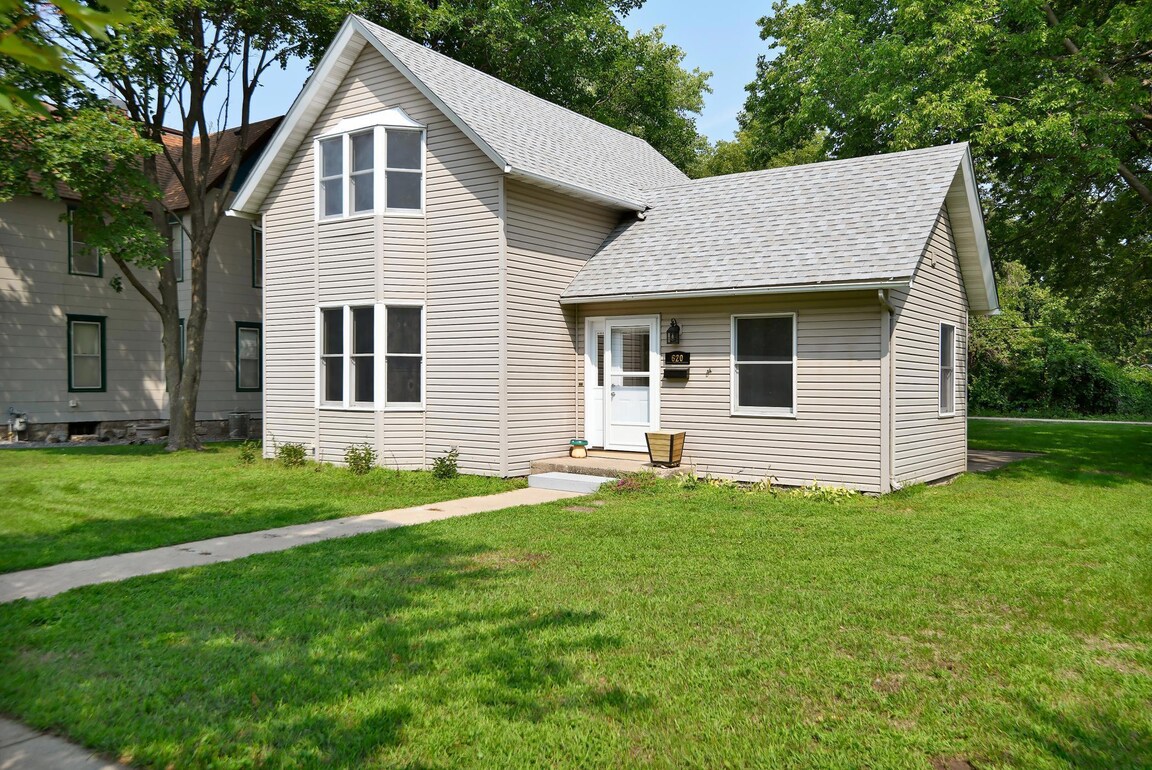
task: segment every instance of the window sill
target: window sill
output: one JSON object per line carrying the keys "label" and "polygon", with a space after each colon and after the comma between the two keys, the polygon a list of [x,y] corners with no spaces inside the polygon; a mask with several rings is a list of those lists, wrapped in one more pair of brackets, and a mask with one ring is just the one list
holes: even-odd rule
{"label": "window sill", "polygon": [[402,406],[397,405],[377,407],[378,406],[352,405],[346,406],[339,404],[319,404],[318,409],[322,411],[359,412],[367,413],[376,412],[422,412],[426,411],[425,405]]}
{"label": "window sill", "polygon": [[951,418],[958,416],[958,412],[951,412],[949,413],[938,413],[938,418],[942,419]]}
{"label": "window sill", "polygon": [[794,411],[787,412],[781,411],[767,411],[749,410],[745,409],[739,410],[730,410],[730,416],[737,417],[773,418],[796,419],[798,414]]}
{"label": "window sill", "polygon": [[360,213],[348,216],[336,217],[317,217],[316,222],[321,225],[354,222],[372,219],[376,217],[389,218],[414,219],[424,219],[427,213],[423,210],[418,211],[398,210],[387,210],[382,212],[378,212]]}

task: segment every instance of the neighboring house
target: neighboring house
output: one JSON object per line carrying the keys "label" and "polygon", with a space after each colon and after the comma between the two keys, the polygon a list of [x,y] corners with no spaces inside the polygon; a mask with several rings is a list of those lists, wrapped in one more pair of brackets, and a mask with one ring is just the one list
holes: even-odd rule
{"label": "neighboring house", "polygon": [[233,203],[233,214],[262,221],[266,246],[265,453],[284,441],[305,443],[323,460],[339,462],[349,444],[369,443],[387,465],[419,469],[455,446],[465,471],[506,476],[527,474],[532,460],[562,454],[574,437],[608,449],[642,451],[648,429],[687,430],[686,458],[700,473],[793,485],[818,481],[876,492],[965,471],[965,357],[968,313],[996,313],[997,299],[967,145],[691,181],[646,143],[521,91],[357,17],[350,16]]}
{"label": "neighboring house", "polygon": [[[29,429],[18,436],[23,440],[95,434],[122,435],[138,422],[168,419],[160,319],[155,311],[125,279],[120,292],[111,285],[120,272],[114,262],[87,246],[84,232],[70,223],[69,207],[77,197],[65,189],[62,202],[34,196],[16,198],[0,205],[0,352],[4,372],[0,377],[0,435],[9,431],[11,413],[25,415]],[[261,318],[262,246],[260,231],[248,222],[225,217],[215,236],[209,268],[209,307],[197,417],[202,429],[218,435],[231,412],[245,412],[259,418],[262,406]],[[175,213],[168,232],[178,277],[189,268],[187,198],[169,166],[161,179],[166,206]],[[210,172],[217,188],[235,152],[236,131],[216,134],[218,145]],[[249,168],[280,119],[275,119],[252,125],[254,140],[242,167]],[[190,283],[181,280],[178,293],[181,309],[190,305]],[[170,149],[179,154],[181,137],[174,132],[163,139]],[[137,271],[147,285],[154,284],[146,270]]]}

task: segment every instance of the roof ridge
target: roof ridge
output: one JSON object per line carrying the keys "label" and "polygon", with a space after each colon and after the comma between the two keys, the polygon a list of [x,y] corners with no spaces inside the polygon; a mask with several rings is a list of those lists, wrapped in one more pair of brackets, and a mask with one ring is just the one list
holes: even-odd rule
{"label": "roof ridge", "polygon": [[784,172],[817,167],[837,166],[878,160],[931,152],[937,152],[955,148],[968,147],[970,142],[963,141],[954,143],[890,152],[844,158],[838,158],[771,168],[694,178],[685,181],[649,188],[652,192],[701,185],[721,181],[754,176],[767,176]]}
{"label": "roof ridge", "polygon": [[609,125],[557,103],[536,95],[486,72],[471,66],[443,53],[381,25],[371,21],[358,14],[351,14],[358,20],[371,27],[381,30],[402,40],[417,46],[428,52],[451,62],[455,65],[469,69],[503,86],[520,92],[531,98],[549,106],[561,110],[597,126],[620,134],[632,140],[643,143],[655,150],[648,141],[636,135]]}

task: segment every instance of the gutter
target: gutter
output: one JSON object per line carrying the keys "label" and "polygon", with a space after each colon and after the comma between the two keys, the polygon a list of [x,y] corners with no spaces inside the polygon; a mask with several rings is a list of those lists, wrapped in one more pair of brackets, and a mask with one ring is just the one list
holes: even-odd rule
{"label": "gutter", "polygon": [[561,297],[559,301],[561,305],[599,302],[614,302],[723,297],[844,291],[876,290],[881,293],[890,288],[905,288],[911,286],[911,278],[876,282],[854,283],[850,282],[830,283],[814,283],[777,286],[765,286],[639,293]]}

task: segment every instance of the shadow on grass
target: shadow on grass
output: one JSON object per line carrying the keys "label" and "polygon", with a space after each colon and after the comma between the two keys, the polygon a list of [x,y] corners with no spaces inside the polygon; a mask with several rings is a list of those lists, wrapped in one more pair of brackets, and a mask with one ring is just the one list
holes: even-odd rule
{"label": "shadow on grass", "polygon": [[0,626],[16,630],[0,654],[6,676],[0,686],[0,708],[40,728],[58,728],[86,745],[151,766],[229,766],[268,759],[276,766],[362,767],[370,759],[385,765],[389,751],[407,742],[406,756],[426,765],[454,765],[486,728],[547,722],[568,726],[577,715],[618,717],[651,707],[651,699],[584,674],[579,658],[619,646],[619,639],[600,630],[600,613],[533,601],[530,579],[548,555],[510,553],[435,537],[418,527],[320,544],[217,566],[139,579],[120,586],[95,586],[45,601],[0,607]]}
{"label": "shadow on grass", "polygon": [[62,529],[45,532],[7,534],[0,543],[0,574],[78,560],[85,560],[108,555],[126,553],[310,521],[320,521],[343,516],[343,510],[334,504],[315,504],[305,507],[274,506],[253,508],[243,512],[215,509],[196,514],[173,516],[165,513],[138,514],[130,518],[90,518]]}
{"label": "shadow on grass", "polygon": [[1106,707],[1090,708],[1081,719],[1054,709],[1049,705],[1032,701],[1027,704],[1031,719],[1028,725],[1014,724],[1009,731],[1017,734],[1021,739],[1042,749],[1046,755],[1061,760],[1070,767],[1109,770],[1117,768],[1145,768],[1152,754],[1152,724],[1146,718],[1142,725],[1104,711]]}
{"label": "shadow on grass", "polygon": [[1066,483],[1105,488],[1152,482],[1152,426],[1086,425],[1047,423],[995,423],[979,421],[969,425],[970,447],[978,449],[1042,452],[1045,456],[1014,463],[992,472],[992,475],[1015,478],[1044,478]]}

